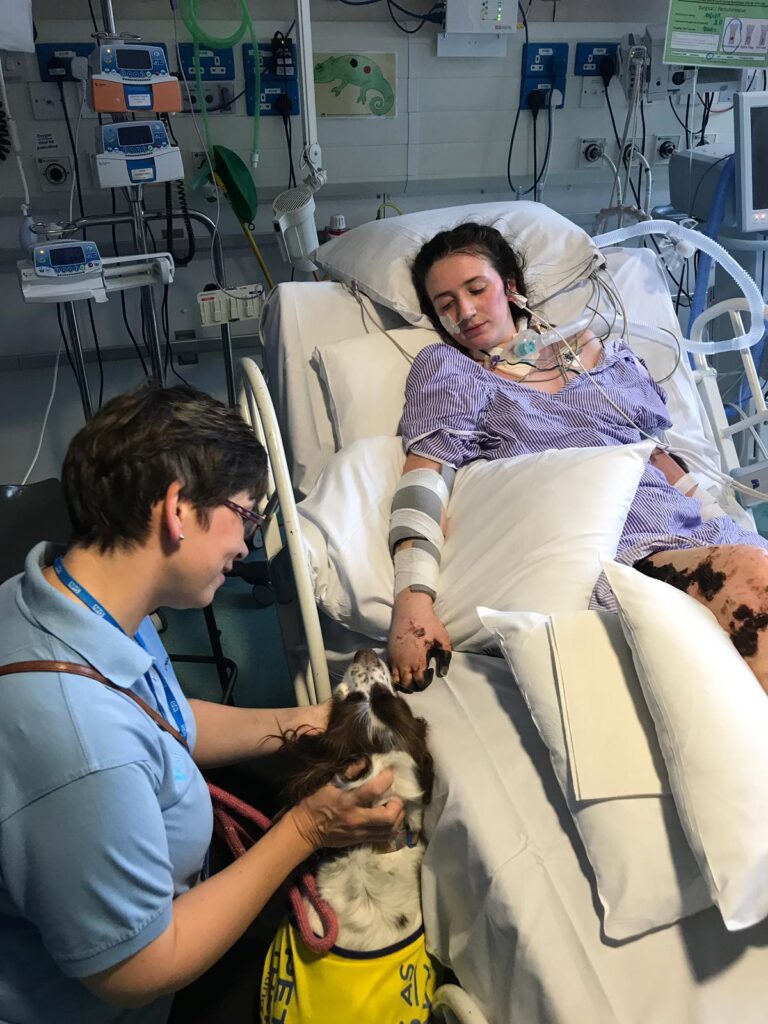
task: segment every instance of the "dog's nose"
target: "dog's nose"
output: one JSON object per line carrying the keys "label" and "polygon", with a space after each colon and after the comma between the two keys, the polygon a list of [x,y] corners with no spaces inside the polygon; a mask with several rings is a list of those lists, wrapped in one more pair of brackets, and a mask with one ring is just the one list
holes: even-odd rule
{"label": "dog's nose", "polygon": [[369,669],[373,668],[379,663],[379,659],[375,653],[369,649],[361,649],[354,655],[353,662]]}

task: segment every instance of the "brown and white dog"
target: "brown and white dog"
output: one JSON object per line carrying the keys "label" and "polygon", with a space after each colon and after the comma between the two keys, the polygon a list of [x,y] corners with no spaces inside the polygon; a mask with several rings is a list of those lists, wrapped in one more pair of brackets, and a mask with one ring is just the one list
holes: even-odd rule
{"label": "brown and white dog", "polygon": [[[321,850],[316,875],[318,892],[336,914],[340,931],[333,950],[325,957],[307,953],[295,934],[276,939],[265,966],[262,990],[262,1015],[265,1020],[316,1021],[317,1004],[328,1005],[327,1022],[355,1020],[399,1020],[406,1006],[394,1006],[391,1001],[407,1003],[407,1020],[428,1020],[430,992],[434,991],[434,971],[426,953],[422,931],[420,872],[425,847],[421,834],[424,808],[431,796],[434,766],[426,744],[427,722],[414,716],[404,698],[395,693],[388,668],[371,650],[359,651],[333,696],[327,730],[285,737],[297,766],[285,789],[286,803],[292,804],[329,782],[355,789],[386,767],[394,769],[394,783],[381,802],[397,795],[404,803],[407,840],[383,847],[366,844],[338,850]],[[393,977],[391,995],[384,996],[389,981],[362,980],[360,972],[365,960],[374,971],[377,956]],[[353,781],[345,779],[345,769],[363,757],[369,769]],[[319,921],[313,909],[306,903],[310,924],[319,931]],[[371,991],[390,1004],[371,1006]],[[397,961],[401,949],[405,949],[410,961]],[[301,985],[318,990],[316,996],[301,991]],[[412,949],[414,937],[422,946],[416,955]],[[364,1002],[356,1006],[356,990]]]}
{"label": "brown and white dog", "polygon": [[[293,804],[332,780],[348,789],[357,788],[388,766],[396,773],[393,785],[381,802],[396,796],[403,800],[409,840],[399,849],[385,855],[368,845],[322,852],[317,873],[318,891],[336,912],[339,923],[338,944],[346,949],[362,951],[387,947],[413,932],[421,923],[419,874],[425,848],[421,835],[424,806],[430,801],[433,781],[433,764],[427,746],[427,723],[413,715],[405,699],[395,693],[387,666],[370,649],[358,652],[333,696],[328,727],[324,733],[303,734],[291,742],[290,747],[302,763],[286,788],[287,803]],[[344,781],[345,768],[362,757],[367,760],[371,768],[353,782]]]}

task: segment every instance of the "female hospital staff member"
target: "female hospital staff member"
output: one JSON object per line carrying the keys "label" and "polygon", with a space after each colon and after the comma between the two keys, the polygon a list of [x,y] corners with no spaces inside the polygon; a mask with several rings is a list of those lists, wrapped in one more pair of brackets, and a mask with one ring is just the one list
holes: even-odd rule
{"label": "female hospital staff member", "polygon": [[[156,607],[199,608],[211,602],[233,560],[246,555],[244,536],[258,519],[250,509],[265,489],[265,454],[237,413],[191,389],[145,387],[110,401],[71,441],[61,480],[73,525],[73,540],[66,552],[43,542],[29,553],[24,573],[0,586],[0,666],[42,659],[91,665],[117,688],[68,672],[19,671],[0,678],[0,1020],[20,1024],[153,1024],[167,1020],[172,994],[208,969],[240,936],[289,873],[317,848],[390,839],[403,822],[399,801],[372,807],[393,780],[387,771],[351,794],[328,785],[294,807],[241,859],[205,881],[199,881],[212,831],[211,803],[199,768],[223,765],[274,749],[279,730],[324,725],[324,707],[261,711],[184,700],[162,644],[147,617]],[[162,729],[127,694],[143,698],[181,737]]]}

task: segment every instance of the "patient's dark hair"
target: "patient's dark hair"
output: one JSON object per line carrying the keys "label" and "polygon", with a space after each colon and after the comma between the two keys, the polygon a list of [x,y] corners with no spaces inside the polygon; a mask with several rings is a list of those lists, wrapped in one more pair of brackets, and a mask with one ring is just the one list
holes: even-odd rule
{"label": "patient's dark hair", "polygon": [[62,486],[73,528],[71,543],[105,552],[119,547],[130,548],[148,537],[153,506],[164,497],[169,486],[178,480],[182,484],[181,496],[191,503],[204,524],[212,508],[243,491],[259,501],[266,486],[266,454],[239,413],[206,394],[186,386],[163,388],[153,382],[112,399],[73,437],[62,467]]}
{"label": "patient's dark hair", "polygon": [[[438,332],[446,339],[453,340],[440,323],[439,318],[427,293],[425,283],[426,275],[435,262],[453,253],[466,253],[482,257],[488,260],[505,283],[511,281],[522,295],[528,295],[523,275],[524,267],[523,261],[496,228],[468,221],[452,229],[440,232],[422,246],[413,263],[411,270],[412,279],[419,301],[422,312],[427,315]],[[511,301],[510,308],[514,316],[524,312]]]}

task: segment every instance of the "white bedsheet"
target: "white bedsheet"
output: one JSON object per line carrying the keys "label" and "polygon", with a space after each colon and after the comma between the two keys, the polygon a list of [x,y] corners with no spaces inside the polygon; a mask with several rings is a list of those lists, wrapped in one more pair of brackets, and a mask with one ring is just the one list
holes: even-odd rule
{"label": "white bedsheet", "polygon": [[428,943],[437,956],[448,964],[494,1024],[763,1024],[768,1014],[768,922],[738,934],[728,933],[714,908],[634,941],[615,946],[602,939],[590,871],[543,746],[518,689],[503,660],[480,655],[454,653],[448,677],[410,698],[412,709],[430,722],[430,746],[436,761],[437,783],[427,821],[430,838],[423,870],[423,900]]}

